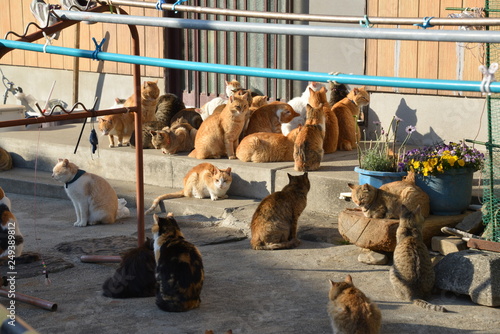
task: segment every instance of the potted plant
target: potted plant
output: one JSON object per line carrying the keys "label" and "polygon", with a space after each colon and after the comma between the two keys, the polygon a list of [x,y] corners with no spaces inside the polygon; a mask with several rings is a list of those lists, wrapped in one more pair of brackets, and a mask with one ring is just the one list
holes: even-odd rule
{"label": "potted plant", "polygon": [[358,144],[358,160],[359,166],[354,168],[359,176],[358,181],[360,185],[367,183],[377,188],[386,183],[400,180],[406,175],[406,171],[401,168],[401,160],[406,150],[405,146],[408,140],[416,129],[415,127],[410,125],[406,127],[406,136],[401,145],[397,145],[396,135],[399,125],[403,120],[394,116],[386,132],[379,121],[373,122],[376,126],[375,133],[375,140],[366,140]]}
{"label": "potted plant", "polygon": [[455,215],[460,214],[466,210],[470,204],[472,193],[473,172],[480,170],[483,166],[484,160],[484,154],[472,147],[469,147],[465,142],[461,141],[457,143],[453,142],[444,145],[444,143],[411,150],[405,153],[400,164],[401,168],[408,171],[412,170],[416,172],[416,184],[424,190],[430,196],[430,202],[431,212],[436,215]]}

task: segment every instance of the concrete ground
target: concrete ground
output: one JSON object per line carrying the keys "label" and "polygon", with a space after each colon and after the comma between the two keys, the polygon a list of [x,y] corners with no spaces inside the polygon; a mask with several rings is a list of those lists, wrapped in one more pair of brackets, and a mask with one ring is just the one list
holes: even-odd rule
{"label": "concrete ground", "polygon": [[[50,260],[47,265],[51,285],[45,285],[40,262],[28,265],[39,269],[39,274],[33,277],[16,279],[16,291],[57,303],[58,309],[52,312],[20,302],[16,302],[16,314],[42,333],[134,333],[203,334],[206,329],[213,329],[215,333],[223,333],[229,328],[235,333],[330,333],[331,329],[326,309],[329,284],[328,279],[343,280],[346,274],[351,274],[355,284],[380,306],[383,318],[382,333],[500,333],[500,309],[475,305],[468,297],[444,292],[435,294],[431,301],[445,306],[451,312],[443,313],[423,310],[406,302],[399,301],[394,295],[388,277],[389,265],[366,265],[357,261],[359,250],[356,246],[346,245],[337,238],[335,217],[309,213],[302,215],[299,221],[301,244],[297,249],[274,251],[252,251],[247,238],[248,226],[254,207],[246,206],[222,217],[208,218],[198,215],[176,217],[187,239],[196,244],[203,255],[206,277],[202,293],[201,308],[184,313],[166,313],[157,308],[153,298],[145,298],[118,300],[106,298],[101,295],[101,286],[105,279],[112,275],[118,264],[81,263],[80,257],[84,252],[104,254],[107,248],[97,242],[103,238],[135,237],[136,233],[135,209],[131,209],[132,216],[115,224],[80,228],[73,227],[75,214],[70,200],[8,193],[26,241],[25,251],[38,252],[46,259],[61,258],[75,267],[54,273]],[[81,241],[90,238],[95,239],[96,245],[94,250],[91,242],[83,251],[60,252],[55,248],[59,243]],[[109,250],[110,255],[118,255],[118,250],[128,248],[131,243]],[[149,234],[152,217],[146,215],[146,230]],[[8,307],[9,300],[1,297],[0,303]],[[324,238],[329,231],[330,237]]]}

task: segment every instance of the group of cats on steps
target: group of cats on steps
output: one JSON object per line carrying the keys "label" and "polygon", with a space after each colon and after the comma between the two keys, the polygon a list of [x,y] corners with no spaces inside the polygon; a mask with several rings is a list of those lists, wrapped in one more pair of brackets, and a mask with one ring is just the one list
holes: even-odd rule
{"label": "group of cats on steps", "polygon": [[[172,213],[164,214],[153,214],[152,239],[147,239],[143,245],[127,252],[113,275],[106,280],[102,287],[104,296],[115,298],[149,297],[156,296],[156,304],[162,311],[183,312],[199,307],[205,273],[201,254],[197,247],[185,239]],[[389,277],[397,297],[429,310],[446,311],[442,306],[432,304],[424,300],[430,296],[434,285],[434,274],[427,249],[421,237],[424,217],[429,215],[429,198],[415,183],[412,173],[406,179],[385,185],[379,189],[364,185],[349,185],[352,189],[353,199],[367,217],[400,219],[397,231],[397,244]],[[278,130],[285,132],[290,123],[280,121],[282,115],[301,115],[288,120],[302,117],[302,113],[289,106],[294,104],[272,104],[251,108],[251,92],[237,89],[229,98],[226,105],[215,110],[196,127],[199,112],[183,108],[183,103],[167,94],[159,99],[172,106],[176,104],[181,114],[159,117],[160,103],[156,104],[156,120],[147,120],[144,125],[154,127],[154,122],[165,124],[165,119],[175,119],[168,128],[145,130],[143,135],[151,136],[151,144],[158,148],[154,137],[159,135],[190,138],[193,131],[194,150],[190,153],[195,157],[237,157],[246,138],[256,138],[261,141],[259,130],[248,135],[238,144],[242,129],[259,129],[259,125],[274,127],[275,132],[267,132],[267,136],[279,135]],[[250,247],[255,250],[289,249],[301,245],[297,235],[299,218],[307,205],[307,195],[311,186],[308,176],[307,167],[302,175],[288,175],[289,182],[284,188],[265,197],[257,207],[252,217]],[[83,226],[104,223],[112,223],[128,214],[113,188],[104,178],[81,169],[67,159],[59,159],[53,169],[52,177],[64,184],[64,189],[73,203],[77,219],[74,226]],[[347,98],[344,118],[327,103],[324,86],[316,90],[309,85],[304,125],[291,130],[286,137],[295,132],[297,138],[313,139],[319,152],[341,149],[352,149],[356,141],[356,125],[352,105],[360,106],[368,102],[368,95],[361,89],[351,91]],[[327,310],[334,333],[379,333],[381,325],[381,311],[353,282],[351,275],[347,275],[344,282],[331,281]],[[185,174],[182,191],[158,196],[146,213],[153,213],[162,200],[179,197],[209,198],[213,200],[225,199],[232,181],[231,168],[222,169],[205,162],[194,167]],[[16,221],[16,257],[21,256],[23,238],[8,199],[0,188],[0,213],[3,238],[0,238],[0,249],[4,258],[10,254],[7,239],[8,227]],[[143,109],[147,104],[154,105],[146,96],[157,84],[145,83],[143,90]],[[274,112],[269,112],[254,124],[252,120],[257,110],[268,108]],[[295,139],[293,156],[303,154],[306,161],[311,154],[297,148],[301,144]],[[166,144],[164,152],[172,153],[183,145]],[[115,121],[115,116],[100,119],[102,126]],[[216,127],[221,132],[204,130],[204,123]],[[350,138],[344,133],[349,126],[352,131]],[[217,138],[224,138],[216,146]],[[119,135],[119,146],[124,144]],[[325,138],[334,138],[333,144]],[[345,102],[344,98],[333,107]],[[357,102],[352,102],[349,96],[355,98]],[[306,92],[300,98],[303,103]],[[205,156],[210,147],[210,156]],[[211,132],[215,137],[208,139]]]}
{"label": "group of cats on steps", "polygon": [[[294,98],[287,103],[277,101],[268,103],[268,96],[262,96],[242,88],[237,80],[226,82],[226,92],[227,98],[217,97],[199,108],[187,108],[176,95],[168,93],[160,96],[160,92],[156,82],[145,81],[141,90],[141,104],[143,128],[142,133],[143,148],[152,148],[161,149],[164,154],[174,154],[180,152],[190,152],[188,156],[200,159],[216,159],[224,157],[250,162],[266,162],[293,161],[295,171],[313,171],[319,169],[324,154],[334,153],[338,150],[350,151],[354,149],[361,136],[356,121],[360,113],[360,108],[369,104],[369,94],[363,87],[351,89],[350,93],[344,85],[330,82],[330,100],[325,85],[315,82],[310,83],[300,97]],[[135,145],[134,116],[131,112],[99,117],[99,130],[109,137],[110,147],[115,147],[115,136],[118,140],[117,146]],[[117,106],[130,107],[136,104],[133,95],[124,101],[117,99]]]}

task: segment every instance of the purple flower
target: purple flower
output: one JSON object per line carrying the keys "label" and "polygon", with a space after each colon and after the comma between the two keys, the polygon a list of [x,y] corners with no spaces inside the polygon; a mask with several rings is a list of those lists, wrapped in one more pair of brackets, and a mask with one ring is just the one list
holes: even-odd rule
{"label": "purple flower", "polygon": [[406,127],[406,133],[409,134],[410,134],[416,131],[416,127],[411,125],[410,125]]}

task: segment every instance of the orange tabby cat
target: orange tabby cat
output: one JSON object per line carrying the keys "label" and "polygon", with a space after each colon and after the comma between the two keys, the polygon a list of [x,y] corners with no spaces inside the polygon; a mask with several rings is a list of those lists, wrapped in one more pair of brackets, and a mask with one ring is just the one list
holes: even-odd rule
{"label": "orange tabby cat", "polygon": [[174,154],[178,152],[190,152],[194,147],[194,141],[198,130],[193,127],[183,118],[179,118],[169,126],[157,131],[151,129],[150,134],[152,136],[151,143],[157,149],[162,149],[162,153],[167,154]]}
{"label": "orange tabby cat", "polygon": [[99,130],[103,135],[107,135],[110,143],[108,147],[114,147],[115,145],[114,136],[118,137],[118,146],[129,146],[130,138],[134,130],[135,121],[134,117],[134,113],[128,112],[127,113],[108,115],[97,118],[99,123],[98,126]]}
{"label": "orange tabby cat", "polygon": [[[157,85],[157,80],[155,81],[145,81],[141,89],[141,116],[142,123],[153,121],[157,120],[155,115],[157,102],[159,97],[160,91]],[[136,106],[135,95],[131,95],[125,102],[124,107],[129,107]]]}
{"label": "orange tabby cat", "polygon": [[339,128],[338,150],[348,151],[352,150],[356,147],[356,143],[360,141],[360,132],[356,121],[362,107],[369,104],[370,97],[368,91],[367,93],[365,87],[355,88],[347,95],[347,97],[336,103],[331,110],[337,116]]}
{"label": "orange tabby cat", "polygon": [[297,237],[298,220],[301,214],[306,207],[307,203],[307,195],[310,189],[310,184],[307,172],[302,175],[296,176],[288,174],[289,182],[281,191],[274,192],[263,199],[257,208],[252,218],[251,225],[251,231],[252,237],[250,243],[253,250],[266,250],[285,249],[297,247],[301,242]]}
{"label": "orange tabby cat", "polygon": [[319,169],[321,161],[324,155],[323,142],[325,135],[325,117],[322,105],[318,108],[313,108],[308,104],[306,108],[307,112],[306,117],[306,123],[304,126],[300,127],[294,144],[294,151],[293,155],[295,163],[293,168],[297,171],[311,171]]}
{"label": "orange tabby cat", "polygon": [[350,275],[347,275],[344,282],[334,282],[330,280],[331,285],[329,293],[329,300],[327,310],[331,320],[331,325],[334,333],[351,334],[375,334],[379,333],[381,325],[381,312],[377,305],[370,300],[363,292],[354,286]]}
{"label": "orange tabby cat", "polygon": [[360,185],[354,185],[350,183],[348,185],[352,190],[352,199],[355,204],[361,207],[364,215],[370,218],[400,218],[402,205],[404,205],[411,211],[415,211],[420,206],[421,214],[425,217],[429,217],[430,211],[429,196],[419,187],[415,185],[414,177],[414,173],[410,172],[407,178],[403,181],[397,181],[385,184],[378,189],[368,184]]}
{"label": "orange tabby cat", "polygon": [[317,108],[321,105],[325,114],[325,136],[323,144],[324,153],[332,153],[337,151],[338,142],[339,134],[339,125],[336,114],[330,110],[330,106],[327,101],[326,92],[327,91],[325,87],[323,87],[317,91],[310,89],[309,103],[312,107]]}
{"label": "orange tabby cat", "polygon": [[247,92],[241,96],[235,95],[230,97],[228,103],[220,113],[215,113],[206,119],[201,125],[195,139],[195,149],[189,155],[189,157],[194,157],[198,159],[219,158],[226,156],[230,159],[236,159],[235,150],[238,145],[239,137],[244,126],[246,114],[249,109],[249,103],[247,99],[249,92]]}
{"label": "orange tabby cat", "polygon": [[250,118],[247,130],[246,135],[259,132],[264,132],[281,133],[281,124],[290,122],[295,117],[300,116],[289,104],[280,102],[281,103],[274,103],[265,105],[255,110]]}
{"label": "orange tabby cat", "polygon": [[248,135],[240,143],[236,151],[236,155],[238,159],[247,162],[251,161],[256,163],[261,162],[270,162],[293,161],[294,142],[299,130],[298,128],[293,130],[286,136],[280,133],[260,132]]}
{"label": "orange tabby cat", "polygon": [[220,198],[228,198],[226,194],[232,182],[231,169],[232,168],[220,169],[209,163],[201,163],[190,170],[185,176],[183,180],[183,190],[173,193],[165,194],[158,197],[154,200],[151,206],[145,213],[148,214],[154,211],[161,201],[168,199],[186,197],[204,198],[209,197],[214,201]]}
{"label": "orange tabby cat", "polygon": [[252,97],[252,102],[250,107],[251,108],[249,109],[254,111],[263,106],[268,104],[268,96],[264,96],[259,95]]}

